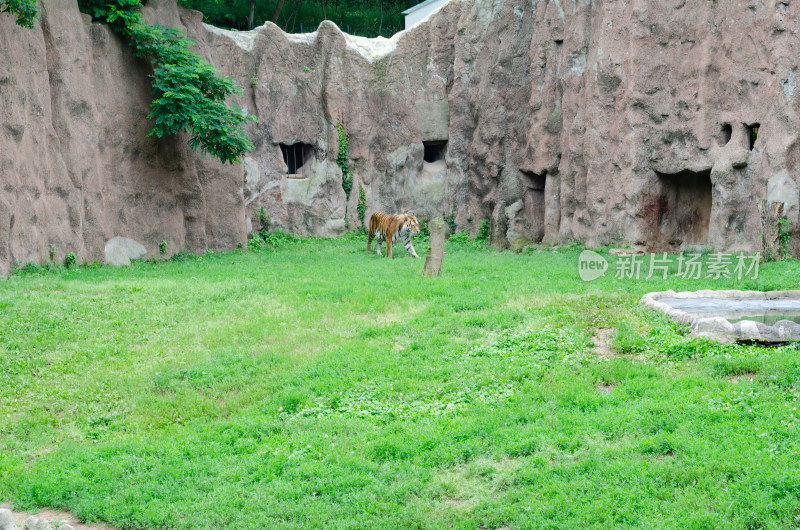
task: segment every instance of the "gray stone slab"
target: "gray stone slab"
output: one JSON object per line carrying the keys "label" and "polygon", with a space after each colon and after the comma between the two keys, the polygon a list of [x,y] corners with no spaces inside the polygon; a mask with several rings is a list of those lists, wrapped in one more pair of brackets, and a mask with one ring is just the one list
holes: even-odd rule
{"label": "gray stone slab", "polygon": [[[800,317],[800,291],[772,291],[767,293],[755,291],[714,291],[706,290],[676,293],[671,291],[648,293],[639,302],[651,309],[663,312],[672,320],[691,326],[693,335],[711,338],[724,343],[734,341],[782,342],[800,341],[800,324],[789,319]],[[773,324],[757,321],[763,318],[772,321],[776,318],[781,319]]]}

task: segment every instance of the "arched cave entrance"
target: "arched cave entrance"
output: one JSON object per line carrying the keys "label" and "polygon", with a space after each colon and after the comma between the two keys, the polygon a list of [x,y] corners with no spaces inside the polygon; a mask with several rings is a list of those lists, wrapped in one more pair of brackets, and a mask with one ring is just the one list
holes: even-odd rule
{"label": "arched cave entrance", "polygon": [[544,237],[545,227],[545,188],[547,173],[538,174],[531,171],[520,170],[522,177],[521,181],[524,187],[523,202],[523,208],[525,217],[528,221],[530,230],[530,236],[533,242],[537,243],[542,241]]}

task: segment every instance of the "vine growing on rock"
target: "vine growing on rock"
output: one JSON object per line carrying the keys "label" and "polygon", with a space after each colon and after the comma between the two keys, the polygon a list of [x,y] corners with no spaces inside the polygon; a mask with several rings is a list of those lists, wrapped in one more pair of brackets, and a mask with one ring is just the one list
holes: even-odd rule
{"label": "vine growing on rock", "polygon": [[0,14],[5,13],[9,13],[16,17],[16,23],[21,26],[27,28],[33,28],[38,15],[38,11],[35,0],[0,0]]}
{"label": "vine growing on rock", "polygon": [[341,117],[337,119],[336,125],[338,136],[338,153],[336,162],[342,173],[342,187],[346,194],[345,215],[345,227],[349,229],[348,208],[349,199],[353,185],[353,176],[348,163],[348,149],[350,136],[346,133],[343,121]]}
{"label": "vine growing on rock", "polygon": [[366,227],[365,222],[366,202],[366,198],[365,191],[363,186],[359,185],[359,199],[357,208],[358,218],[361,224],[360,229],[364,232]]}
{"label": "vine growing on rock", "polygon": [[141,0],[80,0],[79,5],[82,11],[92,16],[95,21],[106,23],[113,29],[127,38],[137,56],[149,60],[153,66],[152,83],[154,97],[148,117],[156,121],[149,134],[159,138],[185,131],[190,135],[189,145],[194,150],[199,148],[226,163],[238,162],[245,152],[252,150],[253,146],[242,128],[246,121],[257,121],[237,106],[228,107],[225,103],[227,96],[241,93],[232,78],[219,76],[218,71],[189,48],[195,43],[184,38],[181,29],[145,24],[137,8],[141,7]]}
{"label": "vine growing on rock", "polygon": [[339,148],[336,162],[342,172],[342,186],[346,194],[346,197],[348,201],[352,190],[353,182],[353,176],[348,163],[348,150],[350,135],[346,133],[343,120],[339,118],[336,125],[339,143]]}

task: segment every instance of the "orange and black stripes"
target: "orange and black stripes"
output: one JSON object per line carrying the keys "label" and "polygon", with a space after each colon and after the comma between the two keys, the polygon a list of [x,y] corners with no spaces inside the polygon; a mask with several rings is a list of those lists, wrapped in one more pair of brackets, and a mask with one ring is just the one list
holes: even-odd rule
{"label": "orange and black stripes", "polygon": [[371,250],[371,241],[376,238],[376,252],[381,255],[380,249],[381,243],[385,240],[387,243],[387,257],[392,258],[392,244],[399,239],[402,239],[407,250],[414,258],[418,257],[410,241],[411,236],[419,233],[420,229],[419,223],[415,216],[406,214],[397,214],[391,215],[381,211],[377,211],[370,216],[369,229],[367,250]]}

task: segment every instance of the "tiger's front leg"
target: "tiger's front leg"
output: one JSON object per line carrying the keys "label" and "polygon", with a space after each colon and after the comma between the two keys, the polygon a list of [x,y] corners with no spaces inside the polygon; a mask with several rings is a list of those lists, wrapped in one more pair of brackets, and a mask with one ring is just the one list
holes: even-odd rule
{"label": "tiger's front leg", "polygon": [[411,254],[413,258],[418,258],[418,256],[411,242],[410,237],[411,236],[406,235],[403,239],[406,250]]}
{"label": "tiger's front leg", "polygon": [[392,257],[392,239],[388,238],[387,239],[386,241],[387,245],[387,257],[391,259]]}

